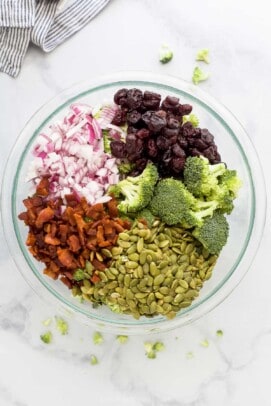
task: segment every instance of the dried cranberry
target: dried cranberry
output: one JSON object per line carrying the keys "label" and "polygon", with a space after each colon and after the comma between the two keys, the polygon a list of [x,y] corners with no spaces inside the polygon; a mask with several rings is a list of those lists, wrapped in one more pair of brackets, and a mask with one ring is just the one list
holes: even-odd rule
{"label": "dried cranberry", "polygon": [[186,139],[181,135],[179,135],[178,138],[178,142],[180,146],[184,149],[186,149],[188,147],[188,143]]}
{"label": "dried cranberry", "polygon": [[182,115],[187,115],[191,113],[192,111],[192,106],[188,104],[182,104],[184,105],[180,105],[180,109],[179,109]]}
{"label": "dried cranberry", "polygon": [[172,170],[176,173],[179,173],[183,171],[186,159],[185,155],[184,157],[173,157],[171,161],[171,166]]}
{"label": "dried cranberry", "polygon": [[126,113],[125,109],[122,109],[118,108],[115,113],[114,117],[112,121],[112,124],[119,126],[125,124],[126,120]]}
{"label": "dried cranberry", "polygon": [[155,110],[159,109],[161,99],[161,95],[153,92],[147,91],[144,92],[143,101],[143,106],[148,109],[151,110]]}
{"label": "dried cranberry", "polygon": [[195,148],[191,148],[193,149],[189,149],[191,150],[189,151],[191,156],[198,156],[203,155],[200,151]]}
{"label": "dried cranberry", "polygon": [[168,139],[161,135],[160,134],[157,138],[156,143],[157,147],[161,150],[165,150],[169,148],[170,144]]}
{"label": "dried cranberry", "polygon": [[177,134],[176,136],[173,136],[169,138],[167,138],[170,146],[171,146],[177,143],[178,138]]}
{"label": "dried cranberry", "polygon": [[114,101],[117,105],[121,105],[122,106],[126,105],[127,99],[127,97],[128,89],[124,88],[119,90],[118,90],[114,96]]}
{"label": "dried cranberry", "polygon": [[169,116],[167,120],[167,127],[171,129],[178,129],[180,128],[180,124],[179,120],[173,117],[174,116]]}
{"label": "dried cranberry", "polygon": [[171,162],[172,158],[171,150],[169,149],[166,151],[165,151],[162,157],[162,165],[165,167],[169,167]]}
{"label": "dried cranberry", "polygon": [[148,125],[149,130],[155,133],[159,132],[160,130],[166,126],[167,122],[166,123],[166,118],[161,116],[162,115],[158,113],[160,112],[153,112],[151,115]]}
{"label": "dried cranberry", "polygon": [[126,156],[126,145],[124,142],[120,141],[111,141],[110,146],[112,155],[116,157],[117,158],[125,158]]}
{"label": "dried cranberry", "polygon": [[133,125],[137,123],[141,119],[141,115],[138,111],[134,110],[130,112],[127,115],[127,121],[128,123]]}
{"label": "dried cranberry", "polygon": [[210,145],[211,144],[213,144],[214,140],[214,138],[212,134],[206,129],[202,129],[201,132],[201,137],[206,143]]}
{"label": "dried cranberry", "polygon": [[195,147],[199,150],[201,151],[205,150],[208,146],[208,144],[204,142],[201,138],[197,138],[192,140],[194,141],[190,143],[192,144],[191,145]]}
{"label": "dried cranberry", "polygon": [[143,139],[149,137],[150,133],[150,131],[148,129],[144,128],[141,129],[136,132],[136,136],[141,139]]}
{"label": "dried cranberry", "polygon": [[178,98],[171,96],[167,96],[163,101],[161,105],[161,108],[167,111],[169,110],[170,111],[176,109],[176,105],[177,107],[179,103],[179,98]]}
{"label": "dried cranberry", "polygon": [[179,144],[175,144],[174,146],[173,144],[172,150],[173,154],[178,157],[186,157],[185,151],[184,151]]}
{"label": "dried cranberry", "polygon": [[178,129],[168,128],[167,127],[163,129],[163,135],[168,138],[170,138],[174,136],[178,136],[179,132],[179,130]]}
{"label": "dried cranberry", "polygon": [[135,163],[136,169],[141,173],[145,168],[148,162],[148,159],[146,158],[141,158],[135,161]]}
{"label": "dried cranberry", "polygon": [[194,133],[194,129],[193,125],[189,122],[185,122],[187,123],[183,124],[181,130],[184,137],[190,137],[192,136],[193,138]]}
{"label": "dried cranberry", "polygon": [[214,145],[211,146],[204,150],[203,154],[212,164],[215,159],[216,161],[217,151],[217,147]]}
{"label": "dried cranberry", "polygon": [[135,88],[133,89],[128,90],[127,95],[127,99],[126,104],[127,102],[127,106],[130,110],[134,110],[137,109],[141,106],[143,98],[143,94],[141,90]]}
{"label": "dried cranberry", "polygon": [[147,152],[149,156],[149,157],[154,158],[158,155],[158,149],[156,143],[154,139],[149,139],[147,143]]}
{"label": "dried cranberry", "polygon": [[136,134],[138,130],[138,129],[131,125],[129,125],[127,129],[127,134]]}
{"label": "dried cranberry", "polygon": [[151,117],[152,115],[152,111],[148,111],[146,112],[142,115],[142,119],[144,123],[148,126],[148,125],[150,122]]}
{"label": "dried cranberry", "polygon": [[126,137],[126,150],[128,154],[134,153],[136,149],[137,141],[136,135],[132,133],[128,133]]}

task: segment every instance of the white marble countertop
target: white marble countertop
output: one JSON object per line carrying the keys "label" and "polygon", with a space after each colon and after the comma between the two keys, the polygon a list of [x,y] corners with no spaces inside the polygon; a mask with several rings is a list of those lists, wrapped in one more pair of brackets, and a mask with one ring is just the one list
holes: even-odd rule
{"label": "white marble countertop", "polygon": [[[271,302],[270,295],[271,277],[269,259],[271,239],[269,212],[261,246],[248,274],[227,300],[209,314],[191,325],[156,337],[148,337],[148,340],[162,340],[167,348],[154,361],[146,358],[143,344],[146,337],[131,337],[126,344],[119,344],[114,336],[105,333],[105,343],[95,347],[92,341],[93,330],[73,321],[69,323],[70,333],[62,337],[52,328],[54,335],[53,343],[46,346],[39,338],[44,329],[41,321],[55,315],[55,310],[40,300],[25,282],[10,258],[1,230],[0,254],[1,280],[0,311],[0,406],[72,406],[85,403],[100,406],[163,406],[230,406],[253,405],[270,406],[271,338]],[[32,114],[49,99],[65,88],[80,80],[119,70],[145,70],[171,74],[189,81],[195,64],[195,54],[198,49],[206,47],[210,48],[211,64],[203,67],[211,73],[210,79],[200,86],[218,99],[235,113],[248,132],[256,147],[265,173],[268,194],[270,195],[271,174],[270,167],[270,104],[268,95],[271,88],[270,5],[267,0],[254,1],[248,0],[225,0],[218,2],[214,0],[181,2],[177,0],[112,0],[108,7],[86,27],[50,54],[44,54],[34,46],[28,52],[21,72],[16,80],[0,73],[0,171],[2,176],[6,158],[18,134]],[[164,41],[174,49],[174,58],[168,65],[158,63],[158,49]],[[89,360],[91,353],[99,358],[99,365],[91,366]],[[224,330],[223,338],[216,337],[216,329]],[[206,339],[210,342],[207,349],[199,343]],[[186,357],[189,352],[193,353],[193,358]]]}

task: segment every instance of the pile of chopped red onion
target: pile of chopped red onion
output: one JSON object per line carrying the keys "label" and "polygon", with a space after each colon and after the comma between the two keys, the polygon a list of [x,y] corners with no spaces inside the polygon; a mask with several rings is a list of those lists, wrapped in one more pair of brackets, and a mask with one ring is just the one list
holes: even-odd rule
{"label": "pile of chopped red onion", "polygon": [[102,108],[96,119],[92,115],[93,110],[90,106],[83,104],[76,104],[71,106],[68,114],[62,122],[51,125],[47,133],[41,133],[35,146],[33,152],[34,158],[30,165],[27,180],[32,181],[35,187],[43,177],[48,175],[50,183],[50,193],[49,198],[54,198],[61,197],[65,200],[65,195],[73,193],[80,198],[85,197],[90,204],[103,203],[110,200],[110,196],[105,195],[109,185],[116,184],[119,180],[118,169],[116,163],[116,159],[104,152],[102,129],[106,127],[111,122],[115,112],[114,108],[108,107]]}

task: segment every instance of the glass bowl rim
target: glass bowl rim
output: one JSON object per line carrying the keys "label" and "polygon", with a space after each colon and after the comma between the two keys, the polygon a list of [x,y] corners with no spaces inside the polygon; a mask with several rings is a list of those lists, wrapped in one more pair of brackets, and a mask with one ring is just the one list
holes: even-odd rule
{"label": "glass bowl rim", "polygon": [[[264,180],[259,160],[254,146],[245,130],[236,118],[229,110],[210,95],[190,83],[176,77],[148,72],[120,72],[81,82],[66,89],[57,95],[34,113],[21,132],[9,156],[4,173],[2,188],[2,217],[4,233],[13,259],[25,279],[36,292],[35,283],[32,279],[33,274],[46,291],[41,293],[43,299],[51,301],[52,296],[67,309],[74,311],[85,322],[99,322],[106,330],[122,330],[126,328],[136,333],[144,331],[168,330],[187,323],[198,318],[211,310],[224,300],[238,284],[248,270],[256,254],[261,238],[265,222],[266,204],[266,196]],[[198,301],[182,311],[175,319],[169,320],[159,317],[142,322],[133,320],[131,324],[126,321],[119,321],[108,320],[92,315],[64,297],[50,286],[39,271],[29,263],[25,243],[21,240],[16,222],[17,216],[15,209],[18,178],[24,157],[28,151],[33,140],[44,126],[60,111],[76,100],[80,101],[80,97],[84,97],[88,93],[118,85],[122,88],[133,84],[142,86],[153,85],[181,95],[188,94],[190,99],[195,100],[215,117],[227,131],[237,146],[244,162],[249,176],[252,195],[252,210],[250,214],[249,230],[243,247],[231,269],[219,284],[203,299]],[[20,254],[34,273],[25,272],[14,257],[12,250],[14,246],[14,234],[20,249]],[[246,141],[246,147],[254,158],[252,171],[245,152],[235,134],[238,129],[238,137]],[[20,159],[11,187],[8,174],[12,174],[12,165],[16,155]],[[24,143],[24,137],[30,130],[32,134],[27,144]],[[32,129],[32,122],[36,120],[40,122],[39,126]],[[11,203],[11,219],[8,207],[7,200]],[[255,173],[261,181],[253,182]],[[21,156],[18,151],[24,145],[24,151]],[[237,275],[236,268],[242,268]],[[58,105],[64,96],[65,101]],[[232,127],[237,127],[236,131],[232,131]],[[256,195],[260,197],[256,202]],[[12,233],[9,232],[12,225]],[[248,255],[248,247],[251,249]],[[252,233],[256,228],[256,232]]]}

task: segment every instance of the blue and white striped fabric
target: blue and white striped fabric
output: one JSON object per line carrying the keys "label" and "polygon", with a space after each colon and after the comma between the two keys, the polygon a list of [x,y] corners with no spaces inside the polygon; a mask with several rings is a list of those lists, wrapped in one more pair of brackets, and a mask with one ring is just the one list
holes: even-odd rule
{"label": "blue and white striped fabric", "polygon": [[60,1],[56,0],[0,0],[0,71],[8,74],[14,77],[18,75],[23,60],[30,42],[34,43],[46,52],[50,52],[70,36],[81,29],[84,26],[105,7],[109,0],[64,0]]}

